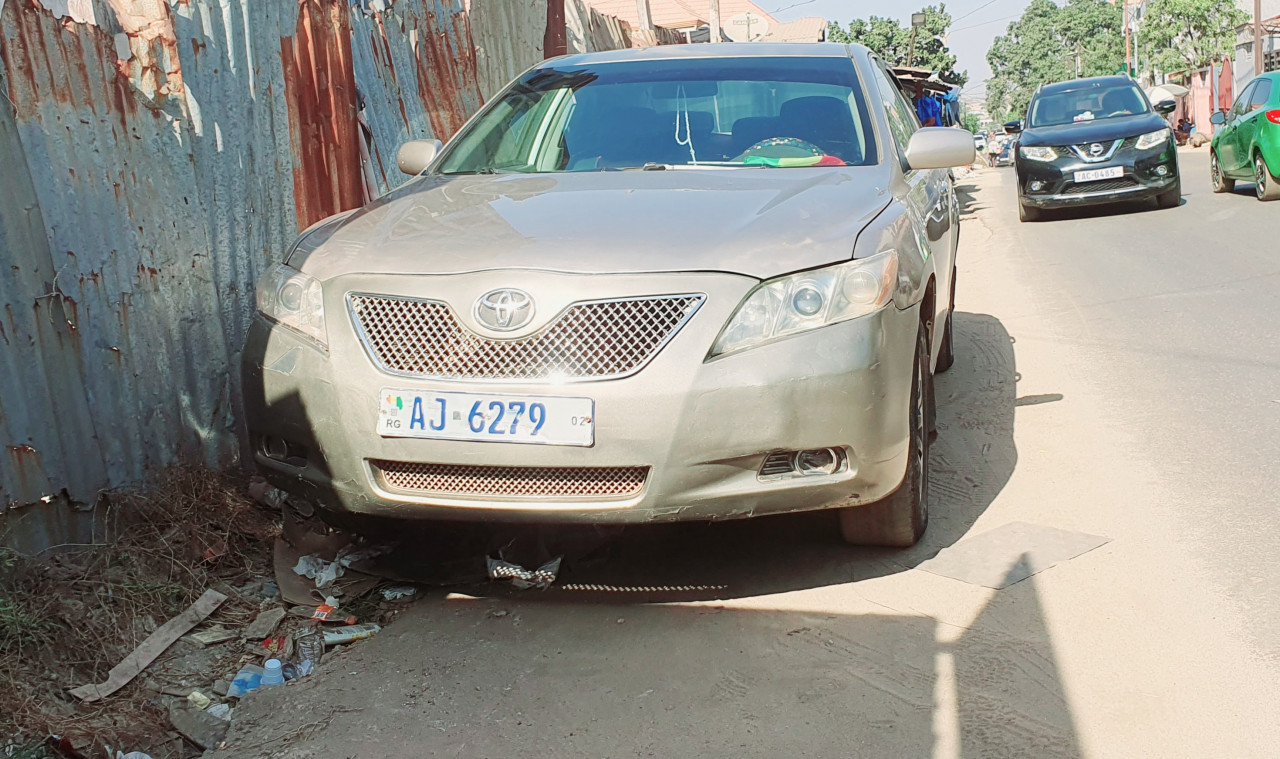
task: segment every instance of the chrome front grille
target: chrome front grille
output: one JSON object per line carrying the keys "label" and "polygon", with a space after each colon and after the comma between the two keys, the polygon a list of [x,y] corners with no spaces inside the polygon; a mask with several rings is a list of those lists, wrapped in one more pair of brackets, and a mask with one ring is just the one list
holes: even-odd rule
{"label": "chrome front grille", "polygon": [[1130,189],[1137,186],[1137,182],[1131,178],[1120,178],[1112,180],[1105,180],[1074,184],[1064,189],[1063,194],[1086,194]]}
{"label": "chrome front grille", "polygon": [[526,380],[579,379],[604,379],[630,375],[648,363],[692,316],[705,298],[699,294],[672,295],[573,303],[537,333],[521,339],[497,340],[480,336],[461,324],[447,304],[437,301],[351,293],[347,302],[354,324],[369,355],[381,368],[395,374],[442,379]]}
{"label": "chrome front grille", "polygon": [[388,489],[416,494],[463,497],[483,497],[505,500],[560,498],[587,498],[603,500],[624,499],[638,494],[643,490],[649,471],[648,467],[516,467],[454,465],[374,460],[370,462]]}

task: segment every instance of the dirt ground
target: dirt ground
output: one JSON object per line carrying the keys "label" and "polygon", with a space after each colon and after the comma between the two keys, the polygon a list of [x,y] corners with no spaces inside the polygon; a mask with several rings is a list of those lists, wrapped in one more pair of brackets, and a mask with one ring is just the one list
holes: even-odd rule
{"label": "dirt ground", "polygon": [[[1185,488],[1137,431],[1125,411],[1159,389],[1107,372],[1115,357],[1105,342],[1064,338],[1065,324],[1085,313],[1045,275],[1044,251],[1058,238],[1068,256],[1079,243],[1069,235],[1098,225],[1020,227],[1009,203],[1009,171],[987,170],[966,178],[955,334],[957,365],[936,380],[939,437],[931,452],[931,524],[922,543],[906,551],[854,549],[841,545],[833,515],[820,513],[715,524],[659,526],[603,536],[573,554],[551,590],[522,592],[486,583],[423,591],[378,636],[328,653],[316,674],[279,688],[257,691],[238,703],[225,746],[207,757],[341,759],[388,757],[965,757],[1271,757],[1280,738],[1276,661],[1238,602],[1222,592],[1222,576],[1205,554]],[[1101,546],[1048,563],[1035,541],[963,553],[974,541],[1023,524],[1097,538]],[[471,578],[483,539],[453,534],[405,542],[427,567],[457,559],[444,575]],[[940,574],[938,559],[962,555],[1014,582],[1000,589]],[[1151,213],[1114,222],[1159,225],[1166,216]]]}
{"label": "dirt ground", "polygon": [[[1184,493],[1156,467],[1113,409],[1140,386],[1117,384],[1099,370],[1101,349],[1056,338],[1061,318],[1046,310],[1056,294],[1027,283],[1038,242],[1019,226],[1008,202],[1008,171],[995,169],[967,179],[956,327],[957,366],[937,381],[940,435],[932,454],[932,521],[924,542],[908,551],[854,550],[839,544],[831,515],[815,514],[722,524],[662,527],[624,532],[603,561],[570,569],[548,592],[430,593],[383,633],[329,660],[318,677],[245,700],[220,757],[684,757],[1272,757],[1277,740],[1275,667],[1259,659],[1239,611],[1224,598],[1187,536]],[[1107,543],[999,591],[938,575],[919,567],[941,550],[1018,521],[1103,537]],[[1009,560],[1014,573],[1030,553]]]}

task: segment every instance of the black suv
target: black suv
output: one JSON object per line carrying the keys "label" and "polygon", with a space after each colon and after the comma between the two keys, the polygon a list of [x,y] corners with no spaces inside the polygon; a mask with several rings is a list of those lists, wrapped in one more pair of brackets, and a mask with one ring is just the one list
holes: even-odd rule
{"label": "black suv", "polygon": [[1018,181],[1021,220],[1033,221],[1046,209],[1155,198],[1160,207],[1176,207],[1181,201],[1181,187],[1174,134],[1162,116],[1172,112],[1177,104],[1169,99],[1153,107],[1144,93],[1126,76],[1111,76],[1068,81],[1040,87],[1029,103],[1025,125],[1014,121],[1004,126],[1009,134],[1019,134],[1014,159]]}

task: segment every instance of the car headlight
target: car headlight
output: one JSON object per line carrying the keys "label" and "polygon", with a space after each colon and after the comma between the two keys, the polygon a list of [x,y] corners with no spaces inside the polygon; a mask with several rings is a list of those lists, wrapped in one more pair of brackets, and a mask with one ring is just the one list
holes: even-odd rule
{"label": "car headlight", "polygon": [[1137,139],[1136,148],[1142,150],[1148,149],[1162,145],[1167,142],[1170,132],[1168,128],[1162,128],[1162,129],[1142,135]]}
{"label": "car headlight", "polygon": [[1054,161],[1058,156],[1057,152],[1051,147],[1029,146],[1020,148],[1020,154],[1025,158],[1029,160],[1042,161]]}
{"label": "car headlight", "polygon": [[888,250],[871,257],[821,269],[781,277],[759,284],[739,306],[721,332],[709,355],[713,357],[748,349],[782,337],[853,319],[876,311],[891,301],[897,282],[898,258],[897,250]]}
{"label": "car headlight", "polygon": [[322,289],[319,281],[287,265],[279,265],[266,273],[258,282],[256,296],[258,309],[264,316],[309,338],[327,348],[327,332],[324,318]]}

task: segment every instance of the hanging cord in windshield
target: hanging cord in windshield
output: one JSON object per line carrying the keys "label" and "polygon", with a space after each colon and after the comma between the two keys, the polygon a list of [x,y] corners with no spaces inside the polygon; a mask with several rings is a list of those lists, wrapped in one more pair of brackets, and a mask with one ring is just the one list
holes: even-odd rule
{"label": "hanging cord in windshield", "polygon": [[[675,131],[674,138],[677,144],[689,147],[692,165],[697,165],[698,161],[692,139],[687,98],[684,86],[679,85],[677,95],[677,110],[675,122]],[[684,139],[681,138],[681,121],[683,117]]]}

